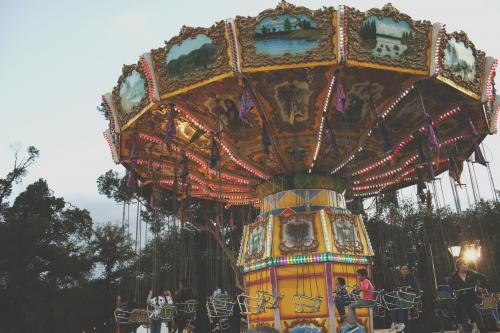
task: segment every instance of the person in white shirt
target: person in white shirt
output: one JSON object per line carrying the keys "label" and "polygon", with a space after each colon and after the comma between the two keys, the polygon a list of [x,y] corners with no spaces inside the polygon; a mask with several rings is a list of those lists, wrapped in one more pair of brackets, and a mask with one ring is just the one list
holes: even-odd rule
{"label": "person in white shirt", "polygon": [[150,290],[147,299],[147,303],[152,309],[150,313],[150,333],[160,333],[161,329],[160,313],[162,308],[166,303],[165,299],[161,294],[153,298],[153,292],[154,291]]}
{"label": "person in white shirt", "polygon": [[222,292],[221,288],[216,285],[216,286],[213,292],[211,298],[212,296],[212,299],[217,297],[218,296],[222,294]]}

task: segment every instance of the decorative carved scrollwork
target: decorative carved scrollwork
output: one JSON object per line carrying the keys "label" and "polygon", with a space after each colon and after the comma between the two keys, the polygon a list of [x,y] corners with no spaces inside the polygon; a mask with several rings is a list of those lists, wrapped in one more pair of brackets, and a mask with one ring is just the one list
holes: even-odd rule
{"label": "decorative carved scrollwork", "polygon": [[[304,7],[298,7],[285,1],[281,1],[275,9],[269,9],[262,12],[256,17],[245,17],[237,16],[235,20],[238,32],[238,36],[242,58],[242,67],[258,67],[262,66],[304,63],[316,61],[332,61],[336,59],[335,50],[333,43],[333,37],[336,32],[332,24],[334,10],[330,7],[325,7],[322,9],[314,11]],[[265,18],[271,18],[275,19],[282,15],[286,15],[295,16],[300,14],[305,14],[314,20],[320,33],[317,47],[309,50],[302,54],[287,54],[272,56],[264,53],[256,52],[255,45],[255,33],[259,22]]]}
{"label": "decorative carved scrollwork", "polygon": [[[430,45],[429,35],[432,24],[428,21],[415,21],[409,16],[400,12],[390,4],[386,4],[382,9],[373,8],[366,12],[362,12],[353,8],[349,8],[347,20],[347,32],[348,58],[353,60],[403,68],[409,68],[417,70],[427,70],[429,61],[428,52]],[[389,55],[381,56],[374,56],[371,50],[363,43],[360,32],[364,21],[371,16],[375,16],[379,19],[390,17],[396,22],[405,21],[410,27],[414,40],[414,45],[411,52],[401,52],[401,56],[393,57]]]}
{"label": "decorative carved scrollwork", "polygon": [[[146,74],[142,66],[138,64],[134,64],[130,65],[124,65],[122,69],[122,74],[119,79],[117,84],[113,90],[112,95],[116,110],[117,110],[121,126],[127,122],[141,110],[147,106],[150,102],[148,97],[149,85]],[[138,104],[135,105],[130,112],[125,112],[122,107],[120,92],[121,87],[123,82],[131,75],[133,71],[137,71],[140,75],[144,82],[144,95]]]}
{"label": "decorative carved scrollwork", "polygon": [[364,248],[362,243],[360,239],[354,215],[346,214],[329,214],[330,216],[332,226],[332,230],[334,234],[334,243],[336,248],[339,253],[346,253],[363,254]]}
{"label": "decorative carved scrollwork", "polygon": [[328,332],[326,325],[326,320],[318,321],[320,320],[312,319],[297,319],[299,320],[295,320],[290,323],[286,321],[284,322],[285,326],[285,330],[282,332],[287,333],[293,332],[291,331],[298,326],[303,326],[312,325],[319,329],[320,329],[320,333],[324,333]]}
{"label": "decorative carved scrollwork", "polygon": [[317,233],[314,221],[315,215],[314,211],[309,213],[298,213],[288,216],[280,216],[280,243],[279,248],[282,253],[286,254],[315,251],[319,245],[317,238]]}
{"label": "decorative carved scrollwork", "polygon": [[[267,229],[267,220],[263,220],[249,225],[248,239],[247,243],[248,245],[246,251],[245,259],[247,263],[251,261],[262,259],[265,252],[266,245]],[[253,244],[254,241],[260,244]],[[257,245],[256,250],[253,246]]]}
{"label": "decorative carved scrollwork", "polygon": [[[181,88],[210,78],[231,71],[228,50],[229,44],[225,36],[225,23],[221,21],[208,28],[196,28],[183,26],[178,36],[173,37],[167,42],[165,47],[152,50],[151,54],[158,77],[160,95],[177,90]],[[167,69],[167,54],[174,45],[179,45],[189,38],[193,39],[200,34],[206,35],[217,48],[216,61],[203,70],[194,70],[186,73],[184,78],[180,79],[168,74]]]}
{"label": "decorative carved scrollwork", "polygon": [[[481,94],[481,89],[483,73],[485,61],[485,54],[482,50],[477,50],[474,45],[470,40],[465,32],[462,31],[458,32],[454,32],[450,34],[445,34],[445,41],[440,46],[439,55],[440,53],[439,62],[440,67],[442,70],[441,75],[446,78],[451,80],[461,86],[477,94]],[[465,78],[458,74],[446,69],[444,65],[445,59],[445,54],[444,50],[451,39],[455,39],[459,43],[463,43],[465,47],[471,50],[474,57],[474,67],[475,71],[473,80],[471,81],[465,80]]]}

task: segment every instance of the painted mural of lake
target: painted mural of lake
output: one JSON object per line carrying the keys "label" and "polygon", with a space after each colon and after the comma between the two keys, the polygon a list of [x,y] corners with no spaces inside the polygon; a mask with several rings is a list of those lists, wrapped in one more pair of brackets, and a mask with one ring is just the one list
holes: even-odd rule
{"label": "painted mural of lake", "polygon": [[407,49],[407,45],[402,44],[400,39],[397,39],[380,36],[377,36],[376,40],[377,44],[371,51],[372,55],[377,56],[385,56],[398,57]]}
{"label": "painted mural of lake", "polygon": [[282,55],[286,53],[294,55],[307,53],[307,51],[318,47],[318,41],[316,40],[290,39],[280,38],[275,38],[271,39],[263,39],[255,41],[255,48],[257,53],[264,53],[269,55],[274,56]]}
{"label": "painted mural of lake", "polygon": [[361,45],[370,52],[373,56],[378,57],[389,56],[393,58],[397,58],[403,56],[407,53],[411,53],[415,51],[416,45],[416,40],[413,34],[413,32],[408,22],[402,20],[397,22],[392,18],[388,17],[380,18],[375,16],[371,16],[363,21],[359,33],[361,41]]}

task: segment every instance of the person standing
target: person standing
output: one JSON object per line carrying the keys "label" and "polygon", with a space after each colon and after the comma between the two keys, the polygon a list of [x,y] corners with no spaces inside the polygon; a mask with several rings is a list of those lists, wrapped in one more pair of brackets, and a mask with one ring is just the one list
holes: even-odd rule
{"label": "person standing", "polygon": [[161,310],[165,303],[165,298],[160,295],[153,297],[153,290],[150,290],[148,294],[147,301],[148,306],[150,306],[152,310],[149,314],[150,322],[150,333],[160,333],[161,329],[161,323],[160,316]]}
{"label": "person standing", "polygon": [[454,292],[457,299],[456,313],[459,330],[462,330],[467,324],[468,319],[469,317],[476,326],[473,331],[478,332],[485,333],[487,332],[479,305],[481,304],[481,300],[475,290],[480,283],[486,281],[486,277],[482,274],[470,269],[468,264],[464,259],[460,258],[456,262],[456,270],[452,275],[450,279],[450,285]]}
{"label": "person standing", "polygon": [[[402,289],[403,292],[414,293],[418,293],[421,289],[419,284],[416,278],[410,271],[409,265],[405,264],[400,266],[399,275],[395,287]],[[408,316],[408,310],[400,308],[399,309],[395,309],[390,312],[392,323],[391,328],[396,330],[398,332],[403,332],[406,326],[406,320]],[[402,307],[401,301],[398,301],[400,307]]]}

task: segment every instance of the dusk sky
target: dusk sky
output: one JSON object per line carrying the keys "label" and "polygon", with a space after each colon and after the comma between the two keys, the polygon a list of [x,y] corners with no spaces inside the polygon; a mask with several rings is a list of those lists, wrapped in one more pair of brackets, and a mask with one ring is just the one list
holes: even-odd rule
{"label": "dusk sky", "polygon": [[[121,74],[122,65],[136,63],[142,53],[163,46],[165,41],[177,34],[183,25],[207,27],[218,21],[238,15],[253,16],[264,10],[275,6],[279,1],[190,0],[176,1],[139,1],[113,0],[61,1],[2,0],[0,16],[0,96],[2,101],[0,127],[0,177],[10,170],[13,160],[12,146],[19,146],[23,151],[32,144],[41,150],[40,160],[30,169],[30,173],[16,189],[16,193],[38,178],[45,178],[55,193],[75,205],[90,210],[96,223],[121,220],[121,207],[97,193],[96,178],[111,168],[123,173],[123,168],[114,164],[102,133],[108,124],[96,108],[101,102],[101,95],[112,90]],[[392,0],[393,5],[413,18],[446,23],[448,31],[464,30],[478,48],[486,52],[487,56],[500,57],[499,26],[500,0],[464,1],[412,1]],[[485,139],[485,153],[487,160],[491,161],[496,187],[500,188],[500,141],[497,134]],[[344,4],[363,10],[383,6],[386,1],[347,0],[341,3],[328,1],[308,0],[291,2],[311,8]],[[492,192],[485,168],[476,166],[482,198],[492,198]],[[442,182],[450,205],[451,201],[448,177]],[[416,190],[411,188],[403,191],[404,196],[414,196]],[[463,179],[468,183],[468,170],[464,167]],[[468,202],[462,192],[464,206]]]}

